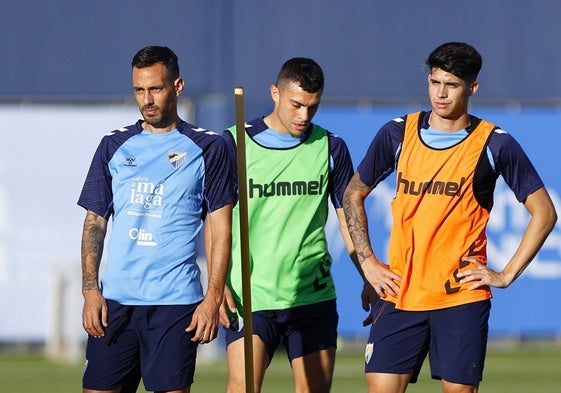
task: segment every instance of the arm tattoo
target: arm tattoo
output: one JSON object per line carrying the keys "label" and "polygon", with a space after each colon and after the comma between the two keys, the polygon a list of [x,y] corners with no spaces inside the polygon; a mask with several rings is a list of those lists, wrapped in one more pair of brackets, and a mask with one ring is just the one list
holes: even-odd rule
{"label": "arm tattoo", "polygon": [[372,189],[361,182],[356,174],[349,183],[343,199],[343,207],[348,227],[349,233],[353,242],[360,264],[367,258],[373,255],[373,253],[368,236],[368,222],[364,206],[364,198],[369,194]]}
{"label": "arm tattoo", "polygon": [[84,223],[81,247],[82,271],[82,290],[99,289],[98,278],[98,273],[101,260],[106,232],[106,220],[102,217],[92,211],[88,211]]}

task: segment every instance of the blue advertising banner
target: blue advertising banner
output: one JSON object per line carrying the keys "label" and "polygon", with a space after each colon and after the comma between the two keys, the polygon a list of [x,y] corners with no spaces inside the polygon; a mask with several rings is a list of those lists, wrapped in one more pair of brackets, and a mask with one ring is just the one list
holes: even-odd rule
{"label": "blue advertising banner", "polygon": [[[561,229],[558,223],[541,250],[523,274],[508,289],[493,289],[494,296],[490,324],[490,336],[516,335],[527,336],[551,336],[561,333],[561,307],[557,301],[561,287]],[[560,215],[561,178],[558,173],[561,166],[561,132],[557,129],[561,123],[561,109],[552,108],[490,107],[471,107],[471,113],[494,123],[515,137],[523,147],[542,177]],[[313,121],[344,138],[351,152],[355,167],[360,163],[374,135],[383,124],[392,119],[419,109],[403,107],[340,107],[323,105]],[[499,178],[494,197],[494,205],[487,231],[489,243],[488,248],[489,265],[499,272],[508,262],[518,245],[529,218],[524,206],[518,202],[503,181]],[[352,263],[348,257],[339,233],[335,218],[331,215],[328,231],[331,250],[334,260],[333,272],[337,288],[340,319],[340,333],[343,337],[367,335],[368,328],[362,328],[362,321],[368,315],[362,310],[360,297],[362,282]],[[369,224],[374,249],[379,257],[386,258],[391,218],[389,204],[395,193],[395,176],[390,176],[372,192],[366,201]]]}

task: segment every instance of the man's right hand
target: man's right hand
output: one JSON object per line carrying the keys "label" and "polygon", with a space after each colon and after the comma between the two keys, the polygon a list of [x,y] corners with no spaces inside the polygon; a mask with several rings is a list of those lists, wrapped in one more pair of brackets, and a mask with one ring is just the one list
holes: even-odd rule
{"label": "man's right hand", "polygon": [[82,291],[84,298],[84,304],[82,314],[83,328],[88,334],[96,338],[102,338],[105,334],[105,329],[108,325],[108,309],[106,300],[102,295],[100,289],[89,289]]}

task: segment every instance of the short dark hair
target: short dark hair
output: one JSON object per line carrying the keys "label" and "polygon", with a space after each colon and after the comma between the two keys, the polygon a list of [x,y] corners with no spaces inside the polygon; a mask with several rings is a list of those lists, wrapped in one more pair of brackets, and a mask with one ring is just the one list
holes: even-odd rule
{"label": "short dark hair", "polygon": [[469,83],[476,81],[479,72],[482,66],[482,57],[474,47],[468,44],[461,42],[448,42],[438,47],[427,57],[426,64],[431,71],[435,68],[439,68],[456,76]]}
{"label": "short dark hair", "polygon": [[277,86],[284,83],[297,82],[304,91],[311,93],[322,92],[324,85],[324,75],[320,66],[313,60],[309,58],[299,57],[295,57],[285,62],[279,72],[276,83]]}
{"label": "short dark hair", "polygon": [[172,78],[175,79],[180,76],[179,70],[178,59],[175,53],[167,47],[159,46],[147,46],[138,51],[133,58],[131,63],[132,67],[140,68],[149,67],[157,63],[163,63]]}

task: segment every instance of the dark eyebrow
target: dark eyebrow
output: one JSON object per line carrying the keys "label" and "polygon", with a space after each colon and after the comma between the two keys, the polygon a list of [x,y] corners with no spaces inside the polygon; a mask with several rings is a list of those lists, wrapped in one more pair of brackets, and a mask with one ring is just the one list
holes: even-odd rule
{"label": "dark eyebrow", "polygon": [[304,105],[300,102],[294,99],[290,99],[291,103],[301,105],[299,106],[303,106]]}
{"label": "dark eyebrow", "polygon": [[449,85],[458,86],[462,84],[459,82],[453,81],[449,81],[445,82],[441,80],[434,78],[431,77],[430,80],[430,82],[439,83],[443,83],[447,85]]}
{"label": "dark eyebrow", "polygon": [[319,101],[316,103],[312,105],[306,105],[296,100],[292,99],[290,99],[290,101],[292,104],[296,104],[300,106],[314,107],[320,105],[320,103]]}

